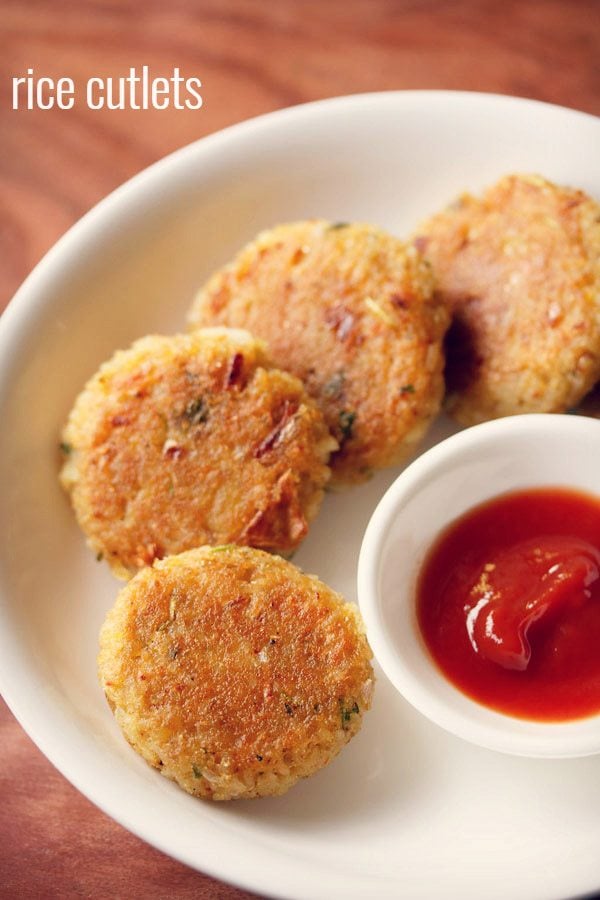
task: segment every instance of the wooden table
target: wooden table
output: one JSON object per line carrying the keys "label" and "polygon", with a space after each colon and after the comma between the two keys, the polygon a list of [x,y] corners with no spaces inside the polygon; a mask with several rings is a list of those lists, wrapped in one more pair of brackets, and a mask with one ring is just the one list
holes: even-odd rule
{"label": "wooden table", "polygon": [[[540,99],[600,114],[600,7],[597,0],[457,0],[320,0],[257,2],[250,0],[122,0],[0,0],[0,310],[42,255],[70,225],[104,195],[145,166],[178,147],[232,123],[282,107],[329,96],[374,90],[432,88],[490,91]],[[187,869],[141,842],[97,810],[51,767],[2,704],[0,708],[0,896],[14,898],[194,898],[198,900],[240,900],[249,894]],[[32,67],[36,76],[70,77],[79,88],[91,77],[119,76],[147,64],[154,76],[170,76],[177,65],[183,75],[201,78],[204,103],[200,110],[91,110],[81,101],[69,110],[11,110],[11,80]]]}

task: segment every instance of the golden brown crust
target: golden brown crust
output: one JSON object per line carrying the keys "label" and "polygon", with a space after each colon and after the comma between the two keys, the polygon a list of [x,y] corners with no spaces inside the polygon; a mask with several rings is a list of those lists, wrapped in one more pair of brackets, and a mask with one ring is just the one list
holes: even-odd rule
{"label": "golden brown crust", "polygon": [[373,226],[360,224],[347,225],[315,220],[284,225],[262,233],[239,253],[230,265],[215,274],[198,294],[190,312],[190,322],[194,327],[217,323],[246,328],[266,341],[275,362],[300,377],[325,414],[326,421],[342,448],[331,458],[335,483],[363,481],[372,470],[395,464],[405,457],[439,409],[443,391],[443,356],[441,342],[449,320],[445,307],[432,296],[431,272],[416,250]]}
{"label": "golden brown crust", "polygon": [[60,477],[70,495],[79,522],[96,552],[104,556],[118,574],[126,575],[162,556],[203,544],[246,543],[285,553],[295,548],[307,532],[308,523],[317,512],[328,476],[327,458],[335,446],[320,413],[298,379],[271,367],[262,345],[245,332],[211,329],[191,335],[153,336],[138,340],[129,350],[118,352],[90,381],[77,400],[63,434],[63,444],[69,452]]}
{"label": "golden brown crust", "polygon": [[575,405],[600,377],[600,206],[581,191],[557,186],[538,176],[508,175],[479,197],[467,195],[420,227],[415,242],[433,264],[439,294],[451,307],[455,316],[448,342],[449,411],[462,423],[468,425],[499,416],[529,412],[559,412]]}
{"label": "golden brown crust", "polygon": [[357,610],[314,577],[305,575],[289,562],[254,549],[229,546],[198,549],[160,561],[141,572],[122,590],[101,631],[99,665],[101,684],[127,739],[146,760],[193,795],[217,800],[282,793],[298,780],[324,766],[360,728],[363,711],[369,708],[373,682],[369,651]]}

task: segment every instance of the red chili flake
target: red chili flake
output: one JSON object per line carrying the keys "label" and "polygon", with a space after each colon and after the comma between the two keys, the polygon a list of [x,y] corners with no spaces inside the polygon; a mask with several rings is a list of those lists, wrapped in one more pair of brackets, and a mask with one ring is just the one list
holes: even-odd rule
{"label": "red chili flake", "polygon": [[169,444],[167,443],[163,451],[164,456],[170,459],[178,459],[182,457],[186,449],[176,444]]}
{"label": "red chili flake", "polygon": [[409,300],[399,294],[392,294],[389,298],[391,304],[395,307],[401,309],[407,309],[409,306]]}
{"label": "red chili flake", "polygon": [[244,359],[243,354],[238,352],[233,355],[226,378],[226,386],[229,387],[236,385],[241,380],[240,377],[242,375]]}
{"label": "red chili flake", "polygon": [[[266,507],[258,510],[242,531],[238,539],[238,543],[259,548],[272,548],[275,535],[279,546],[293,548],[307,533],[308,525],[298,499],[298,489],[290,470],[280,477],[273,491],[270,501]],[[275,609],[274,601],[270,608]]]}
{"label": "red chili flake", "polygon": [[296,265],[302,261],[306,255],[306,250],[302,247],[298,247],[295,251],[291,259],[291,264]]}
{"label": "red chili flake", "polygon": [[354,314],[341,304],[337,304],[325,311],[325,319],[328,325],[335,331],[337,338],[341,341],[345,341],[351,333],[355,320]]}
{"label": "red chili flake", "polygon": [[111,418],[111,423],[114,427],[118,427],[123,426],[130,424],[130,418],[126,416],[122,415],[116,415]]}
{"label": "red chili flake", "polygon": [[278,441],[285,427],[297,410],[297,404],[293,404],[288,400],[286,400],[280,417],[273,429],[254,451],[255,458],[260,459],[266,453],[274,448]]}

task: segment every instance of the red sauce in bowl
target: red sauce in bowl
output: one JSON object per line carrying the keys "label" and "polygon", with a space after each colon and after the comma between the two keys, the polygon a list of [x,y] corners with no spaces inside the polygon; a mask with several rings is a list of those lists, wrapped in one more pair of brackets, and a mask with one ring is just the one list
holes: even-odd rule
{"label": "red sauce in bowl", "polygon": [[470,697],[494,709],[525,719],[563,721],[600,713],[600,499],[571,490],[550,488],[508,493],[471,510],[448,527],[430,551],[421,572],[417,590],[417,611],[421,633],[432,656],[447,678]]}

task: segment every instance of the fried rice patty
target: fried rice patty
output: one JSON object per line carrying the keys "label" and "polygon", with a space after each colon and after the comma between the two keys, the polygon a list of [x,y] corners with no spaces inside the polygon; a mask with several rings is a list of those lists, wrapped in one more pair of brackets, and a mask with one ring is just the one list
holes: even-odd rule
{"label": "fried rice patty", "polygon": [[399,463],[421,437],[440,405],[443,392],[443,362],[442,339],[450,319],[444,305],[434,298],[430,269],[415,249],[373,226],[313,220],[282,225],[259,235],[230,264],[215,274],[198,294],[188,315],[192,327],[217,323],[246,328],[266,341],[275,362],[300,377],[325,414],[326,421],[341,447],[332,457],[333,480],[338,483],[363,481],[373,470]]}
{"label": "fried rice patty", "polygon": [[100,633],[99,678],[117,721],[128,741],[148,762],[193,795],[218,800],[280,794],[327,764],[361,727],[363,712],[370,707],[373,679],[371,656],[357,609],[313,576],[305,575],[291,563],[258,550],[232,546],[204,547],[159,561],[137,574],[122,590]]}
{"label": "fried rice patty", "polygon": [[317,512],[329,474],[327,459],[336,444],[329,434],[322,415],[297,378],[273,368],[264,351],[264,345],[245,332],[223,329],[209,329],[188,335],[146,337],[119,352],[94,375],[76,401],[63,434],[63,447],[67,455],[61,474],[62,485],[69,491],[78,521],[95,551],[106,558],[116,574],[126,576],[157,558],[204,544],[242,543],[282,552],[293,550],[307,533],[308,523]]}
{"label": "fried rice patty", "polygon": [[440,296],[451,306],[455,318],[448,338],[448,408],[457,420],[467,425],[506,415],[530,412],[559,412],[576,405],[600,377],[600,206],[581,191],[555,185],[538,176],[511,175],[502,179],[479,197],[467,195],[420,227],[415,243],[432,263]]}

